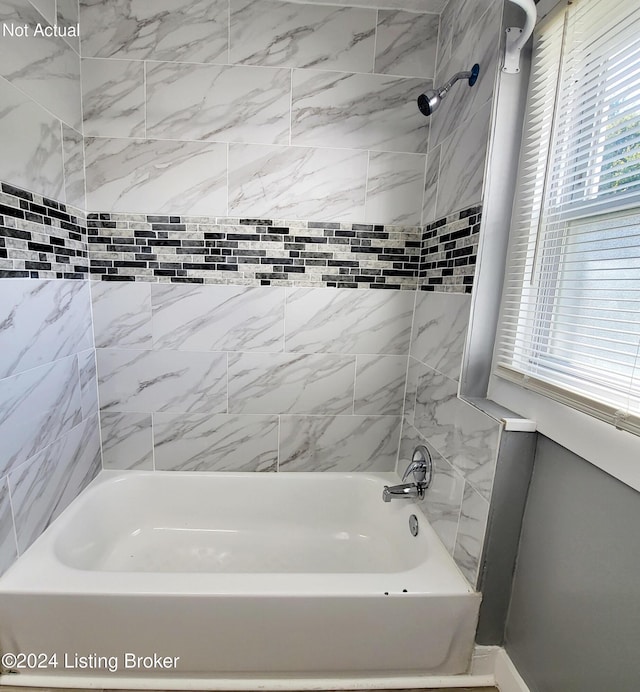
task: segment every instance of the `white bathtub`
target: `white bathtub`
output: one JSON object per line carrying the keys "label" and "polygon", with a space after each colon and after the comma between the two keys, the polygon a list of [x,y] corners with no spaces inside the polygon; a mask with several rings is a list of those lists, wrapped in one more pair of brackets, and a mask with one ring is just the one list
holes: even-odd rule
{"label": "white bathtub", "polygon": [[[116,687],[124,679],[161,677],[168,688],[205,679],[427,675],[464,673],[471,657],[480,596],[472,591],[416,505],[405,500],[382,502],[383,485],[399,481],[395,474],[280,473],[254,474],[103,472],[0,580],[0,648],[3,653],[47,655],[46,663],[18,660],[4,681],[89,677],[97,686]],[[178,660],[167,666],[135,658],[156,655]],[[417,514],[420,529],[416,538],[409,533],[409,515]]]}

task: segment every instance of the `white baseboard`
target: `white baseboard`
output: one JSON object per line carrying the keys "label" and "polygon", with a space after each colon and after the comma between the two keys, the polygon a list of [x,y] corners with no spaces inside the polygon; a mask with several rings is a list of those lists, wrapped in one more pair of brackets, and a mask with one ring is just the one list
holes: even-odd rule
{"label": "white baseboard", "polygon": [[[419,689],[425,690],[449,688],[453,691],[460,688],[497,686],[501,692],[531,692],[504,650],[499,647],[476,646],[469,672],[465,675],[443,676],[402,676],[392,677],[323,679],[317,678],[259,679],[180,679],[146,678],[142,677],[109,679],[109,689],[144,690],[193,690],[220,690],[242,692],[257,690],[276,692],[304,691],[317,692],[324,690],[349,690],[364,692],[368,690]],[[44,692],[43,688],[53,689],[57,688],[89,690],[103,688],[106,681],[94,677],[22,675],[1,675],[0,680],[0,692],[4,686],[16,689],[38,688],[38,692]]]}
{"label": "white baseboard", "polygon": [[503,649],[499,649],[496,655],[494,671],[496,685],[501,692],[530,692],[529,688],[518,672],[507,653]]}

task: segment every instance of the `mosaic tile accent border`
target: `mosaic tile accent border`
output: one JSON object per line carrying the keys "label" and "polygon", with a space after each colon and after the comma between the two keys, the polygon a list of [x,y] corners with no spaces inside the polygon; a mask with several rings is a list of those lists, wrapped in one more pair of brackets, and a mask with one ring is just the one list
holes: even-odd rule
{"label": "mosaic tile accent border", "polygon": [[142,281],[188,283],[223,283],[249,285],[309,286],[385,289],[416,289],[420,256],[421,232],[419,227],[382,226],[315,222],[294,222],[272,219],[215,218],[106,213],[88,214],[88,238],[91,260],[90,271],[93,279],[120,281]]}
{"label": "mosaic tile accent border", "polygon": [[84,212],[37,194],[26,191],[3,182],[0,186],[0,278],[73,279],[87,279],[89,270],[89,263],[86,242],[86,222]]}
{"label": "mosaic tile accent border", "polygon": [[482,206],[474,206],[436,221],[424,227],[422,237],[421,260],[419,274],[419,289],[426,291],[472,293],[477,257]]}
{"label": "mosaic tile accent border", "polygon": [[0,278],[73,279],[181,283],[395,289],[472,293],[482,209],[479,205],[457,212],[422,228],[414,227],[198,216],[180,216],[86,212],[6,183],[0,183]]}

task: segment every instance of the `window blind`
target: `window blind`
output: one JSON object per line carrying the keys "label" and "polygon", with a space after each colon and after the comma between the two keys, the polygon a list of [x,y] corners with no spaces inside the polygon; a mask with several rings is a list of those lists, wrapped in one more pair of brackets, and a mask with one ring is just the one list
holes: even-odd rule
{"label": "window blind", "polygon": [[534,35],[534,49],[500,321],[494,357],[494,373],[640,435],[640,4],[635,0],[618,0],[614,3],[597,0],[574,0],[545,21]]}

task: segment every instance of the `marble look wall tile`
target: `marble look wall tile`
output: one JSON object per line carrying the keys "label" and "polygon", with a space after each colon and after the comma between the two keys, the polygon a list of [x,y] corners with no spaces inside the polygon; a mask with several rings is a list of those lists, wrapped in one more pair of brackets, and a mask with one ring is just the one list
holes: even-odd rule
{"label": "marble look wall tile", "polygon": [[278,417],[274,415],[186,415],[154,414],[154,437],[156,470],[197,471],[277,471],[278,451]]}
{"label": "marble look wall tile", "polygon": [[153,335],[155,348],[206,351],[255,351],[282,352],[284,340],[284,289],[275,287],[205,286],[196,286],[168,284],[154,284],[151,288],[153,312]]}
{"label": "marble look wall tile", "polygon": [[427,490],[424,500],[419,503],[429,520],[429,524],[435,531],[449,553],[453,555],[464,488],[464,479],[429,442],[422,437],[414,427],[405,423],[403,428],[397,472],[401,475],[410,463],[416,445],[425,445],[431,454],[434,472],[431,484]]}
{"label": "marble look wall tile", "polygon": [[[229,213],[233,215],[267,218],[312,219],[327,221],[358,222],[364,217],[367,159],[367,153],[362,151],[257,145],[231,144],[229,148]],[[323,143],[333,142],[328,137]]]}
{"label": "marble look wall tile", "polygon": [[424,155],[380,152],[371,152],[369,157],[367,183],[367,191],[365,220],[369,223],[396,225],[420,225],[421,217],[425,169],[425,159]]}
{"label": "marble look wall tile", "polygon": [[416,368],[410,368],[407,390],[413,387],[412,381],[417,378],[417,392],[413,424],[418,431],[486,500],[490,499],[501,432],[501,424],[457,397],[457,383],[420,363]]}
{"label": "marble look wall tile", "polygon": [[[417,12],[440,13],[446,4],[447,0],[377,0],[379,1],[368,3],[373,7],[396,8],[404,9]],[[352,5],[354,0],[314,0],[315,4],[344,5]]]}
{"label": "marble look wall tile", "polygon": [[436,220],[436,213],[437,193],[440,163],[441,147],[439,146],[434,149],[429,151],[426,164],[425,187],[424,192],[422,212],[422,224],[425,225],[429,224]]}
{"label": "marble look wall tile", "polygon": [[230,63],[236,63],[304,68],[320,68],[356,72],[371,72],[374,47],[376,13],[374,9],[325,7],[311,4],[297,4],[272,0],[231,0]]}
{"label": "marble look wall tile", "polygon": [[404,356],[395,356],[361,355],[357,357],[354,409],[355,414],[372,415],[402,415],[408,358]]}
{"label": "marble look wall tile", "polygon": [[423,369],[423,365],[413,358],[409,356],[409,363],[407,373],[407,379],[404,403],[404,415],[407,422],[412,425],[414,424],[418,383]]}
{"label": "marble look wall tile", "polygon": [[101,468],[100,441],[97,416],[86,420],[28,462],[13,471],[9,477],[19,551],[24,552],[31,544],[87,485],[97,474]]}
{"label": "marble look wall tile", "polygon": [[0,377],[7,377],[58,360],[93,347],[89,288],[86,283],[73,280],[51,280],[15,279],[0,284],[0,366]]}
{"label": "marble look wall tile", "polygon": [[227,380],[226,354],[170,351],[143,351],[112,349],[98,349],[97,354],[100,403],[103,410],[126,412],[205,412],[216,413],[225,411],[227,406]]}
{"label": "marble look wall tile", "polygon": [[455,425],[458,408],[457,386],[455,382],[426,366],[421,366],[418,377],[414,421],[414,425],[421,434],[430,441],[437,450],[448,458],[448,451],[453,449],[456,429]]}
{"label": "marble look wall tile", "polygon": [[484,179],[484,171],[488,142],[491,111],[491,102],[487,102],[483,108],[457,130],[442,144],[436,213],[436,218],[442,218],[454,211],[466,208],[482,199]]}
{"label": "marble look wall tile", "polygon": [[415,153],[426,153],[430,122],[416,109],[415,98],[425,90],[425,80],[381,75],[354,74],[308,70],[293,70],[292,120],[292,145],[321,146],[329,142],[334,146],[352,148]]}
{"label": "marble look wall tile", "polygon": [[[78,0],[56,0],[57,16],[57,22],[60,27],[67,28],[76,27],[79,23],[79,4]],[[76,53],[80,53],[80,44],[79,37],[66,37],[65,41],[74,49]]]}
{"label": "marble look wall tile", "polygon": [[36,36],[33,31],[37,24],[42,21],[42,17],[27,0],[0,0],[0,24],[28,24],[32,30],[28,37],[3,36],[0,42],[0,75],[53,114],[58,118],[77,130],[81,129],[80,69],[80,60],[78,55],[62,38],[54,37]]}
{"label": "marble look wall tile", "polygon": [[0,449],[0,478],[8,471],[30,458],[79,423],[82,418],[81,400],[77,360],[75,355],[14,376],[0,380],[0,438],[2,442]]}
{"label": "marble look wall tile", "polygon": [[[361,6],[365,4],[371,7],[389,8],[408,10],[415,12],[429,12],[439,14],[448,0],[375,0],[370,2],[360,2]],[[353,5],[354,0],[314,0],[315,5]]]}
{"label": "marble look wall tile", "polygon": [[204,63],[226,63],[228,55],[228,0],[173,0],[169,1],[103,0],[80,0],[80,16],[83,57],[109,57]]}
{"label": "marble look wall tile", "polygon": [[454,18],[452,29],[452,45],[455,51],[464,43],[468,40],[468,36],[478,24],[485,13],[490,7],[500,4],[498,0],[464,0],[459,3]]}
{"label": "marble look wall tile", "polygon": [[[476,84],[470,89],[464,81],[457,84],[448,94],[438,111],[438,117],[431,120],[430,147],[434,148],[448,138],[485,104],[492,99],[501,37],[501,14],[503,2],[494,2],[487,12],[478,18],[466,34],[464,40],[453,44],[453,51],[447,61],[439,57],[436,83],[443,83],[458,71],[469,70],[474,63],[480,64],[481,68]],[[480,4],[472,0],[467,5],[472,6]],[[458,7],[460,3],[451,3]]]}
{"label": "marble look wall tile", "polygon": [[85,184],[84,155],[84,144],[83,136],[75,130],[63,124],[62,127],[63,141],[64,178],[65,196],[67,204],[83,209],[86,209]]}
{"label": "marble look wall tile", "polygon": [[458,400],[455,425],[455,438],[452,446],[447,452],[448,459],[483,498],[489,502],[491,496],[501,432],[501,424],[495,420],[464,401]]}
{"label": "marble look wall tile", "polygon": [[82,85],[84,132],[85,136],[118,137],[145,137],[145,104],[144,63],[140,61],[95,59],[86,58],[82,59]]}
{"label": "marble look wall tile", "polygon": [[361,471],[392,471],[395,467],[400,431],[400,417],[390,416],[377,417],[357,416],[282,416],[280,428],[280,471],[338,471],[342,472]]}
{"label": "marble look wall tile", "polygon": [[323,352],[334,353],[406,355],[408,351],[414,300],[413,292],[357,291],[346,289],[320,288],[293,288],[287,290],[285,325],[286,338],[285,351],[316,353]]}
{"label": "marble look wall tile", "polygon": [[227,181],[226,145],[213,143],[90,138],[85,138],[87,201],[88,208],[114,212],[148,212],[199,215],[227,215]]}
{"label": "marble look wall tile", "polygon": [[434,468],[434,476],[430,488],[426,491],[425,498],[420,504],[428,518],[430,524],[435,530],[448,552],[453,556],[460,517],[464,486],[464,480],[456,470],[434,449],[430,447]]}
{"label": "marble look wall tile", "polygon": [[431,80],[435,78],[436,55],[438,44],[439,14],[419,14],[398,10],[379,10],[378,15],[375,66],[375,72],[389,74],[418,77]]}
{"label": "marble look wall tile", "polygon": [[462,294],[427,292],[420,291],[417,295],[411,347],[411,355],[451,379],[458,381],[469,319],[471,299],[469,295]]}
{"label": "marble look wall tile", "polygon": [[411,462],[414,449],[417,445],[426,443],[425,439],[421,436],[414,426],[410,424],[405,414],[403,418],[396,468],[394,469],[401,478]]}
{"label": "marble look wall tile", "polygon": [[465,484],[463,500],[461,508],[459,527],[454,552],[454,558],[457,564],[471,585],[475,587],[477,579],[489,509],[489,503],[476,492],[469,484]]}
{"label": "marble look wall tile", "polygon": [[103,468],[108,469],[118,469],[153,470],[152,415],[144,413],[119,413],[103,411],[100,416],[100,420],[102,444]]}
{"label": "marble look wall tile", "polygon": [[152,348],[152,328],[151,289],[149,284],[129,282],[92,282],[91,289],[95,342],[96,348],[107,348],[114,347],[143,350]]}
{"label": "marble look wall tile", "polygon": [[78,354],[78,366],[80,382],[82,415],[83,419],[97,414],[99,410],[98,397],[97,370],[96,363],[95,350],[91,349]]}
{"label": "marble look wall tile", "polygon": [[147,63],[146,72],[147,101],[146,106],[148,136],[160,139],[172,139],[247,142],[266,144],[289,144],[291,75],[288,69],[184,64],[176,63]]}
{"label": "marble look wall tile", "polygon": [[353,407],[355,368],[355,356],[319,355],[234,353],[229,355],[229,413],[294,413],[329,414],[352,413]]}
{"label": "marble look wall tile", "polygon": [[17,557],[17,547],[14,529],[13,516],[10,500],[8,482],[6,478],[0,480],[0,575],[4,573],[11,565]]}
{"label": "marble look wall tile", "polygon": [[38,10],[47,21],[51,24],[55,23],[56,19],[56,0],[29,0],[31,4]]}
{"label": "marble look wall tile", "polygon": [[2,152],[0,159],[0,178],[13,184],[56,199],[64,198],[64,180],[60,122],[0,77],[0,148]]}
{"label": "marble look wall tile", "polygon": [[450,59],[452,48],[452,39],[457,12],[459,11],[459,3],[455,0],[447,0],[440,15],[439,41],[437,59],[438,63],[446,62]]}

